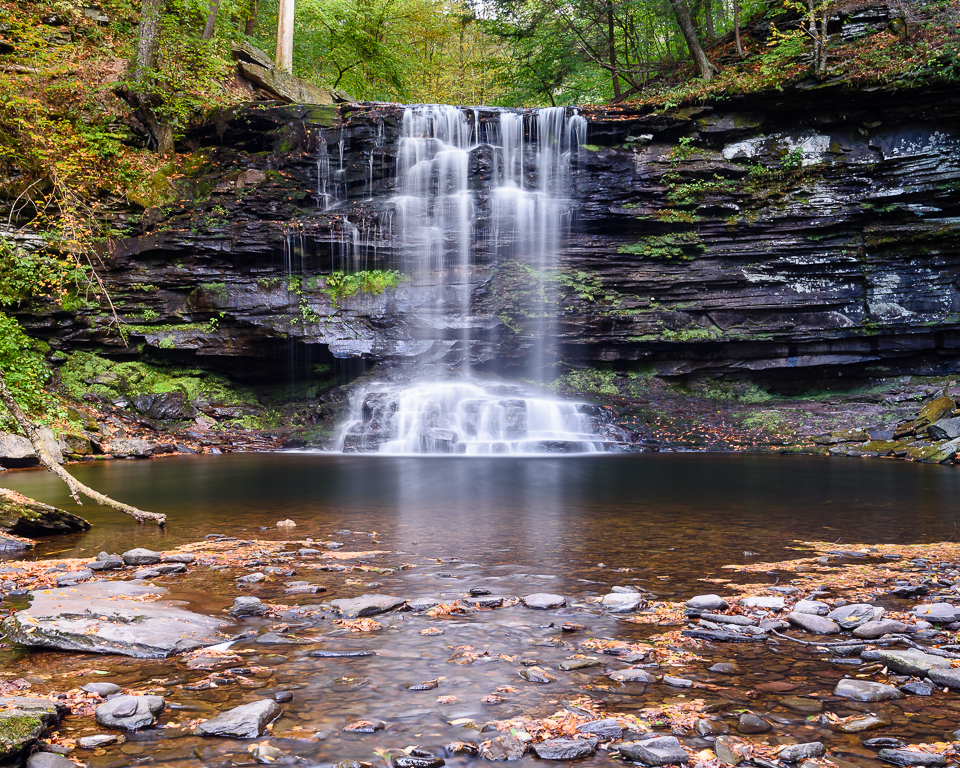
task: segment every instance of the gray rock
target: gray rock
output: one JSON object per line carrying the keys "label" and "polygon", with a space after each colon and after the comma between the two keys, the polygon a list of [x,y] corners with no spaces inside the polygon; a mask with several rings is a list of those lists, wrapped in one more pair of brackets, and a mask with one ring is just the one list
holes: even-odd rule
{"label": "gray rock", "polygon": [[710,671],[718,674],[731,675],[738,675],[742,674],[742,670],[735,664],[728,662],[718,662],[707,669]]}
{"label": "gray rock", "polygon": [[589,739],[552,739],[531,745],[532,750],[540,759],[557,760],[572,760],[594,755],[596,751],[596,745],[594,741]]}
{"label": "gray rock", "polygon": [[740,717],[736,726],[738,731],[743,734],[755,734],[766,733],[772,729],[771,724],[764,719],[752,713],[743,713]]}
{"label": "gray rock", "polygon": [[805,613],[791,612],[787,618],[789,623],[806,631],[815,634],[822,635],[837,634],[840,630],[838,624],[826,617],[811,613]]}
{"label": "gray rock", "polygon": [[944,755],[928,753],[905,749],[882,749],[877,753],[877,757],[882,760],[903,766],[921,766],[925,768],[941,768],[947,764]]}
{"label": "gray rock", "polygon": [[[23,436],[0,432],[0,466],[7,468],[14,468],[38,466],[40,462],[30,440]],[[44,427],[39,430],[44,447],[57,463],[62,464],[64,461],[59,442],[55,437],[51,429]]]}
{"label": "gray rock", "polygon": [[951,666],[951,661],[946,658],[925,653],[917,649],[911,649],[903,651],[889,650],[880,650],[879,659],[884,665],[898,673],[911,676],[925,676],[931,668],[947,668]]}
{"label": "gray rock", "polygon": [[162,553],[143,548],[134,548],[123,553],[121,557],[126,565],[131,566],[145,566],[160,563],[162,557]]}
{"label": "gray rock", "polygon": [[616,720],[612,718],[597,720],[586,723],[577,727],[578,732],[596,736],[602,740],[621,739],[623,731]]}
{"label": "gray rock", "polygon": [[930,679],[939,686],[946,687],[955,690],[960,690],[960,669],[952,668],[941,668],[931,667],[927,674]]}
{"label": "gray rock", "polygon": [[873,715],[865,715],[867,716],[857,718],[838,725],[836,730],[842,733],[861,733],[885,727],[891,724],[889,720]]}
{"label": "gray rock", "polygon": [[536,593],[522,597],[522,602],[526,607],[534,609],[547,610],[563,607],[567,604],[564,597],[547,593]]}
{"label": "gray rock", "polygon": [[438,600],[430,598],[417,598],[406,602],[406,606],[409,611],[416,612],[423,612],[432,609],[441,603]]}
{"label": "gray rock", "polygon": [[915,606],[912,612],[917,618],[930,622],[939,623],[951,623],[960,619],[960,609],[953,605],[946,603],[934,603]]}
{"label": "gray rock", "polygon": [[265,581],[266,577],[264,573],[258,572],[254,572],[238,578],[235,580],[239,583],[244,584],[256,584]]}
{"label": "gray rock", "polygon": [[161,563],[188,564],[195,563],[196,557],[193,553],[173,553],[171,554],[163,555],[161,559]]}
{"label": "gray rock", "polygon": [[111,734],[99,734],[97,735],[87,736],[79,738],[78,742],[80,747],[86,749],[94,749],[118,742],[118,736]]}
{"label": "gray rock", "polygon": [[623,683],[632,682],[637,682],[647,684],[656,682],[656,677],[643,669],[637,668],[630,668],[617,671],[609,675],[612,680]]}
{"label": "gray rock", "polygon": [[863,702],[874,702],[902,698],[901,692],[893,686],[865,680],[843,679],[836,685],[835,695]]}
{"label": "gray rock", "polygon": [[932,438],[939,440],[952,440],[960,437],[960,418],[948,418],[937,421],[929,426],[928,430]]}
{"label": "gray rock", "polygon": [[535,683],[546,684],[554,682],[557,678],[539,666],[533,666],[518,670],[518,675],[527,681]]}
{"label": "gray rock", "polygon": [[[69,512],[27,498],[13,491],[6,489],[0,489],[0,532],[24,536],[32,536],[54,534],[89,530],[90,524],[82,518]],[[5,537],[0,544],[1,549],[17,551],[29,548],[33,544]]]}
{"label": "gray rock", "polygon": [[877,639],[887,634],[897,634],[907,632],[909,628],[907,624],[891,619],[882,619],[877,621],[869,621],[855,628],[852,634],[856,637],[862,639]]}
{"label": "gray rock", "polygon": [[779,611],[784,609],[785,605],[785,598],[777,596],[770,597],[762,596],[749,596],[741,599],[740,604],[745,607],[752,608],[759,608],[767,610]]}
{"label": "gray rock", "polygon": [[749,746],[748,742],[735,736],[726,736],[722,735],[718,736],[714,744],[714,751],[719,761],[723,764],[729,766],[736,766],[742,763],[745,759],[738,748]]}
{"label": "gray rock", "polygon": [[95,713],[97,722],[104,727],[116,728],[121,730],[134,731],[150,726],[156,721],[156,717],[164,711],[165,705],[164,701],[160,696],[145,695],[122,695],[113,698],[98,706]]}
{"label": "gray rock", "polygon": [[932,683],[924,681],[912,681],[900,686],[899,685],[900,690],[910,695],[931,696],[935,691],[935,687]]}
{"label": "gray rock", "polygon": [[93,577],[93,570],[86,569],[81,571],[76,571],[66,572],[57,576],[56,582],[58,587],[73,586],[80,582],[85,581]]}
{"label": "gray rock", "polygon": [[0,757],[7,757],[19,754],[32,744],[52,725],[59,721],[68,710],[65,706],[49,699],[33,697],[0,697]]}
{"label": "gray rock", "polygon": [[834,609],[826,616],[835,622],[843,629],[850,630],[870,621],[878,620],[884,614],[884,609],[867,604],[853,604]]}
{"label": "gray rock", "polygon": [[521,759],[526,751],[526,744],[509,733],[504,733],[494,738],[482,748],[481,756],[486,759],[492,761],[512,761]]}
{"label": "gray rock", "polygon": [[142,658],[160,658],[224,642],[232,637],[218,631],[224,620],[188,611],[176,604],[161,600],[143,601],[142,597],[166,594],[166,589],[131,582],[113,581],[93,581],[70,588],[33,591],[31,605],[3,620],[2,629],[10,640],[21,645],[97,653],[115,653]]}
{"label": "gray rock", "polygon": [[121,692],[122,688],[114,683],[104,682],[93,682],[83,685],[81,688],[83,691],[97,695],[103,698]]}
{"label": "gray rock", "polygon": [[747,616],[733,614],[727,615],[723,614],[701,613],[699,618],[702,620],[722,624],[731,624],[739,626],[755,626],[758,624],[757,620]]}
{"label": "gray rock", "polygon": [[77,768],[76,764],[71,761],[62,755],[51,752],[36,752],[27,759],[26,768]]}
{"label": "gray rock", "polygon": [[609,593],[602,598],[601,605],[608,610],[614,613],[625,613],[638,610],[644,603],[642,595],[638,593]]}
{"label": "gray rock", "polygon": [[676,738],[671,736],[663,736],[643,741],[622,743],[617,746],[618,750],[626,759],[649,766],[659,766],[671,764],[682,764],[688,762],[689,757]]}
{"label": "gray rock", "polygon": [[256,597],[250,596],[242,596],[235,598],[232,606],[229,610],[230,614],[236,617],[251,617],[262,616],[268,612],[269,607]]}
{"label": "gray rock", "polygon": [[778,754],[779,759],[786,762],[799,762],[805,760],[810,760],[822,757],[826,754],[826,747],[820,742],[809,742],[790,745],[780,750]]}
{"label": "gray rock", "polygon": [[495,595],[476,595],[462,598],[462,602],[467,603],[477,608],[498,608],[502,606],[504,601],[504,597]]}
{"label": "gray rock", "polygon": [[830,609],[829,605],[820,601],[810,600],[799,600],[793,607],[793,612],[798,613],[802,613],[813,614],[821,616],[825,616],[829,613]]}
{"label": "gray rock", "polygon": [[350,619],[378,615],[395,609],[404,604],[404,599],[392,596],[375,594],[369,594],[354,598],[336,599],[330,603],[341,617]]}
{"label": "gray rock", "polygon": [[702,629],[703,630],[684,630],[682,633],[683,636],[715,642],[732,643],[761,642],[765,640],[766,634],[745,634],[740,632],[726,631],[718,630],[718,631]]}
{"label": "gray rock", "polygon": [[598,659],[591,657],[582,657],[584,658],[568,659],[557,664],[557,669],[563,671],[571,671],[593,667],[599,665]]}
{"label": "gray rock", "polygon": [[129,457],[140,458],[147,458],[161,451],[159,444],[153,441],[133,438],[119,438],[111,441],[108,449],[108,453],[119,458]]}
{"label": "gray rock", "polygon": [[685,603],[687,609],[700,611],[723,611],[729,609],[729,603],[720,596],[712,594],[706,595],[699,595],[692,598]]}
{"label": "gray rock", "polygon": [[281,714],[281,709],[275,701],[268,699],[264,699],[252,703],[236,707],[198,725],[195,732],[200,735],[239,738],[256,738],[263,735],[267,725]]}

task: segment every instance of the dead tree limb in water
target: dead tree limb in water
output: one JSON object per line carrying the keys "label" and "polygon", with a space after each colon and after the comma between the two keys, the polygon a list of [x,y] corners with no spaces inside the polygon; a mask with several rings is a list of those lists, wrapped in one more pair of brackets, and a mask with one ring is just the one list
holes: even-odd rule
{"label": "dead tree limb in water", "polygon": [[68,487],[72,497],[78,504],[82,504],[78,494],[82,494],[100,505],[112,508],[134,517],[138,522],[151,521],[162,527],[166,521],[166,515],[144,511],[132,506],[117,501],[81,483],[62,467],[46,449],[38,428],[24,413],[8,389],[4,377],[0,371],[0,400],[33,446],[41,463],[50,471],[59,477]]}

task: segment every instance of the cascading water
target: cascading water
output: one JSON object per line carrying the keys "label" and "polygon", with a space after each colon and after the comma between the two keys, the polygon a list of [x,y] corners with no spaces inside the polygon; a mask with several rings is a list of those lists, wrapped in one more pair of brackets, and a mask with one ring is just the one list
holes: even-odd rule
{"label": "cascading water", "polygon": [[[395,241],[402,273],[409,277],[415,289],[429,298],[419,303],[415,321],[421,329],[443,329],[450,352],[447,380],[398,385],[377,384],[356,393],[351,414],[340,435],[340,448],[346,452],[491,454],[495,453],[592,452],[603,450],[606,441],[594,433],[596,410],[585,404],[544,397],[520,386],[476,381],[471,378],[471,350],[484,330],[485,319],[470,313],[476,263],[481,257],[489,266],[512,261],[527,271],[536,285],[524,310],[536,321],[526,355],[525,375],[536,382],[548,379],[556,362],[555,335],[557,258],[572,221],[573,205],[570,195],[570,162],[587,135],[585,118],[564,108],[543,108],[531,114],[503,111],[482,122],[480,112],[440,104],[408,108],[404,113],[397,157],[397,195],[392,198],[384,225],[388,240]],[[489,188],[478,190],[469,170],[478,150],[490,156]]]}

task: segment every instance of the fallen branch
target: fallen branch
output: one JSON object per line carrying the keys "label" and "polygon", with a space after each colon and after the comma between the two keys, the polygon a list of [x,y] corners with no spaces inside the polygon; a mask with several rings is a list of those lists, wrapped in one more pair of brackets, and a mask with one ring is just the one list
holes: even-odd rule
{"label": "fallen branch", "polygon": [[3,72],[17,74],[39,74],[39,70],[35,68],[25,66],[17,64],[9,64],[5,65],[0,65],[0,72]]}
{"label": "fallen branch", "polygon": [[82,504],[78,494],[82,494],[100,505],[112,508],[132,516],[139,522],[149,520],[162,527],[166,521],[166,515],[144,511],[132,506],[117,501],[81,483],[62,467],[47,450],[39,430],[24,413],[8,389],[2,373],[0,371],[0,400],[32,444],[40,462],[50,471],[56,475],[68,486],[71,496],[77,504]]}
{"label": "fallen branch", "polygon": [[884,645],[899,642],[899,636],[888,640],[850,640],[835,642],[822,642],[801,640],[771,629],[770,632],[777,637],[791,641],[803,645],[821,647],[848,647],[871,644],[874,645]]}

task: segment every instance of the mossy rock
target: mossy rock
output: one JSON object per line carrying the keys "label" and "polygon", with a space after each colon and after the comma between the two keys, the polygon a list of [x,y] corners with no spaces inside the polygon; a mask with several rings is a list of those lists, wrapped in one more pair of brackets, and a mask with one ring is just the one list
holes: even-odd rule
{"label": "mossy rock", "polygon": [[36,697],[0,697],[0,759],[22,753],[36,741],[46,730],[48,726],[57,722],[67,711],[66,707],[52,700]]}
{"label": "mossy rock", "polygon": [[927,424],[933,423],[952,413],[956,404],[950,397],[943,396],[934,399],[921,408],[917,421],[923,421]]}
{"label": "mossy rock", "polygon": [[0,532],[31,536],[73,532],[89,530],[91,526],[87,521],[80,517],[64,510],[32,500],[14,491],[0,488]]}

